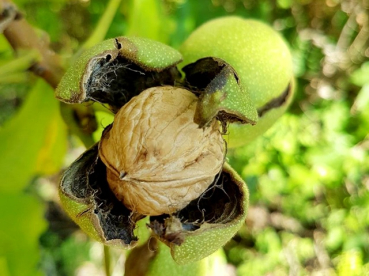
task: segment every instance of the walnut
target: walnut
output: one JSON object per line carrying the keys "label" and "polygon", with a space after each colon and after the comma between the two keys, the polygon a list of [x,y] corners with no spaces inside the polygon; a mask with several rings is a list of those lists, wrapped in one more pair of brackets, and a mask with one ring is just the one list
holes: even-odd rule
{"label": "walnut", "polygon": [[194,116],[198,99],[194,94],[187,90],[180,88],[165,86],[147,89],[124,105],[115,116],[113,125],[105,131],[99,145],[99,156],[107,167],[107,177],[110,188],[118,199],[129,209],[141,214],[154,216],[173,213],[185,207],[190,201],[199,197],[213,181],[216,175],[220,172],[224,161],[225,151],[225,143],[221,135],[219,122],[215,120],[206,128],[200,128],[194,121]]}

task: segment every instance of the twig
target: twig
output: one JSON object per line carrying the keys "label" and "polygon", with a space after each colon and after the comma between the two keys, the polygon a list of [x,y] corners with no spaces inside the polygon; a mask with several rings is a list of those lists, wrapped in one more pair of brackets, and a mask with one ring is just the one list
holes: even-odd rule
{"label": "twig", "polygon": [[110,252],[110,248],[108,246],[104,245],[104,264],[105,272],[106,276],[110,276],[111,274],[111,266],[110,257],[111,259]]}
{"label": "twig", "polygon": [[0,33],[2,33],[8,26],[11,22],[17,19],[21,18],[21,15],[14,6],[4,2],[0,2]]}
{"label": "twig", "polygon": [[[12,20],[7,22],[3,32],[4,35],[14,50],[17,52],[23,49],[26,50],[36,50],[41,56],[40,61],[30,68],[31,71],[45,80],[55,89],[64,73],[64,70],[61,65],[59,56],[57,55],[50,49],[49,44],[45,39],[40,39],[33,28],[29,25],[27,21],[19,16],[11,16]],[[0,21],[9,20],[9,18],[4,16],[8,14],[20,14],[16,6],[8,0],[0,0],[2,9],[3,9],[0,13]]]}

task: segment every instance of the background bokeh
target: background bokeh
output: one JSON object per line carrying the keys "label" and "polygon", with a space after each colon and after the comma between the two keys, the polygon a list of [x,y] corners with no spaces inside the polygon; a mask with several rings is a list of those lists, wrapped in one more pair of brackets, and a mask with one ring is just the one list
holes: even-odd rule
{"label": "background bokeh", "polygon": [[[369,275],[369,42],[369,0],[363,0],[200,0],[131,0],[122,1],[106,36],[135,35],[153,38],[178,48],[195,27],[213,18],[228,15],[237,15],[247,18],[256,18],[269,24],[281,33],[289,43],[293,55],[296,80],[295,100],[289,110],[265,135],[249,145],[229,152],[229,161],[245,180],[250,190],[250,207],[245,225],[224,248],[232,275],[331,275],[346,276]],[[14,53],[4,37],[0,36],[0,275],[103,275],[102,246],[88,240],[59,209],[56,188],[61,171],[83,151],[83,145],[76,137],[70,136],[59,114],[59,104],[53,97],[53,89],[30,73],[22,71],[7,73],[5,69],[15,58]],[[15,0],[26,19],[36,28],[39,37],[48,37],[54,50],[61,55],[66,66],[94,29],[107,4],[106,0]],[[109,118],[97,113],[99,124],[103,127],[109,123]],[[124,257],[116,256],[116,267],[123,265]]]}

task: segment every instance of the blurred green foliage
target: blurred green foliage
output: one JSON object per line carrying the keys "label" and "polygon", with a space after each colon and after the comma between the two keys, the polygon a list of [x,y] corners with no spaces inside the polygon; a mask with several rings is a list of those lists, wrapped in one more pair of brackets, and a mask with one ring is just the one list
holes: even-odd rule
{"label": "blurred green foliage", "polygon": [[[121,2],[105,37],[112,37],[127,34],[148,37],[178,47],[195,27],[210,19],[226,15],[237,15],[247,18],[255,18],[270,24],[284,36],[291,46],[297,85],[295,99],[288,113],[263,136],[248,147],[236,149],[229,153],[229,161],[247,182],[250,190],[250,209],[245,226],[225,247],[228,262],[234,266],[238,275],[333,275],[344,276],[369,275],[369,61],[369,3],[365,0],[280,0],[276,1],[266,0],[130,0]],[[75,137],[68,135],[58,112],[59,105],[53,97],[51,87],[18,66],[10,75],[0,75],[0,170],[2,177],[0,184],[0,275],[72,275],[77,268],[93,259],[90,253],[93,245],[72,232],[76,229],[59,213],[51,213],[48,201],[57,201],[56,190],[58,172],[78,155],[82,143]],[[55,51],[61,54],[66,68],[74,55],[93,31],[108,3],[104,0],[17,0],[16,3],[26,18],[38,31],[40,37],[48,36]],[[10,46],[4,37],[0,35],[0,68],[5,68],[16,59]],[[112,120],[103,112],[98,112],[100,131]]]}

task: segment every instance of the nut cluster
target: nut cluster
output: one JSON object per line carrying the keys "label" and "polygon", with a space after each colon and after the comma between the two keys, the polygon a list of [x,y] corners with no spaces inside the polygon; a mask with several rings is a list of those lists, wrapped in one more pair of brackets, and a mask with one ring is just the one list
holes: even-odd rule
{"label": "nut cluster", "polygon": [[215,119],[207,128],[200,128],[194,121],[194,116],[198,99],[194,94],[187,90],[170,86],[163,86],[148,89],[132,99],[118,111],[115,117],[112,127],[104,132],[99,148],[99,156],[107,167],[107,177],[110,188],[118,199],[129,209],[141,214],[154,216],[173,213],[185,207],[190,201],[199,197],[213,181],[216,174],[220,172],[224,161],[225,149],[225,144],[220,131],[220,125]]}
{"label": "nut cluster", "polygon": [[[248,205],[248,189],[242,178],[225,161],[225,143],[221,134],[227,128],[227,147],[246,145],[271,126],[285,111],[292,99],[293,83],[291,55],[285,42],[272,28],[260,22],[234,17],[225,17],[208,22],[193,32],[180,48],[180,52],[162,43],[139,37],[119,37],[104,41],[84,52],[67,72],[56,89],[56,97],[67,103],[98,102],[108,106],[115,115],[114,123],[104,130],[101,140],[81,155],[63,174],[59,189],[61,202],[72,219],[93,238],[106,244],[130,249],[138,243],[134,231],[138,221],[146,215],[150,216],[148,225],[154,236],[170,247],[173,260],[179,264],[188,264],[205,258],[222,246],[238,231],[244,222]],[[179,84],[183,85],[190,90],[175,87]],[[181,71],[176,66],[182,61]]]}

